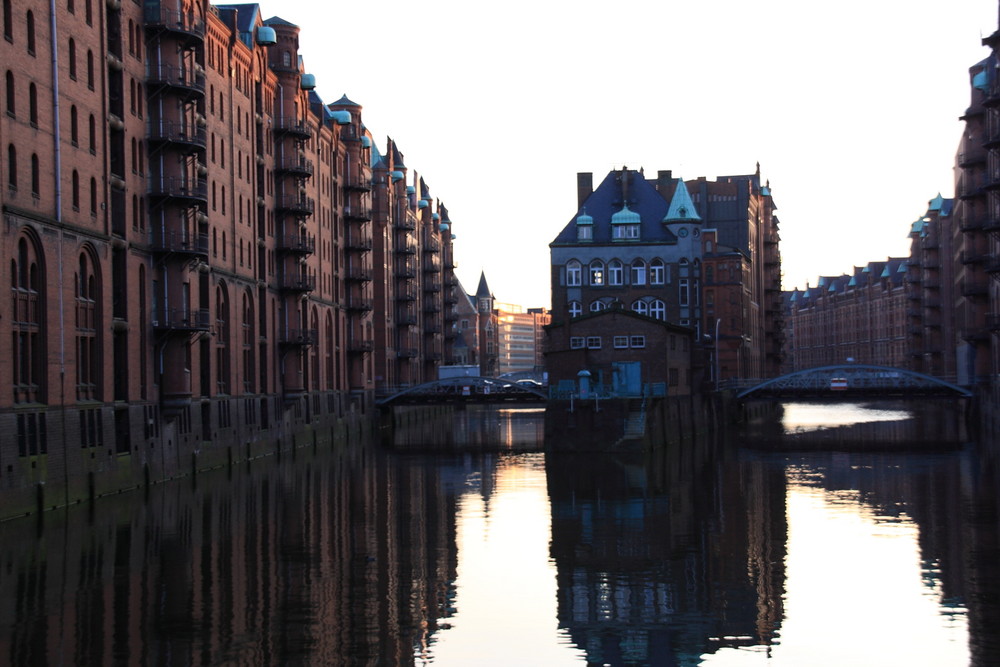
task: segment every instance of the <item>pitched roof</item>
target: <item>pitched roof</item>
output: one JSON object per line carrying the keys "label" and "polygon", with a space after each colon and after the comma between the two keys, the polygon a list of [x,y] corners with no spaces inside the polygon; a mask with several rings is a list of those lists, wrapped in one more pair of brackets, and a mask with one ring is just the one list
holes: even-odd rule
{"label": "pitched roof", "polygon": [[475,295],[477,298],[486,297],[492,297],[492,293],[489,288],[485,276],[484,270],[481,274],[481,276],[477,290]]}
{"label": "pitched roof", "polygon": [[683,179],[678,178],[676,187],[667,213],[663,219],[664,223],[677,222],[683,222],[702,221],[691,198]]}

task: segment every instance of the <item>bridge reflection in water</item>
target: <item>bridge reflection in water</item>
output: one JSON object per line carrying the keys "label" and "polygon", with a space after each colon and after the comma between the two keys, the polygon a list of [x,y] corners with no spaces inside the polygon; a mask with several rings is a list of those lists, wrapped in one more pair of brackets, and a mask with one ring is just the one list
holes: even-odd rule
{"label": "bridge reflection in water", "polygon": [[[280,461],[265,459],[46,515],[43,527],[31,522],[0,523],[0,663],[15,665],[64,664],[584,665],[728,665],[767,661],[770,666],[859,664],[1000,664],[999,457],[971,447],[917,451],[777,451],[746,447],[741,435],[629,456],[551,454],[523,451],[541,426],[542,412],[504,415],[500,410],[476,426],[452,428],[451,451],[420,452],[406,444],[396,452],[374,447],[332,452],[302,449]],[[778,432],[796,437],[827,434],[869,410],[844,418],[831,413],[796,418],[792,407]],[[883,411],[867,425],[874,443],[896,438],[900,414]]]}

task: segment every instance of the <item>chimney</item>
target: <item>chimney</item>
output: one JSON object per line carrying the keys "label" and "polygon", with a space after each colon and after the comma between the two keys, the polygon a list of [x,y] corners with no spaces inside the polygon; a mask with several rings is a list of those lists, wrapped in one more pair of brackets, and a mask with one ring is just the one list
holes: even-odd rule
{"label": "chimney", "polygon": [[593,174],[589,172],[582,172],[577,174],[578,208],[582,208],[585,202],[593,192]]}
{"label": "chimney", "polygon": [[672,182],[672,170],[658,170],[657,175],[656,188],[659,193],[666,198]]}

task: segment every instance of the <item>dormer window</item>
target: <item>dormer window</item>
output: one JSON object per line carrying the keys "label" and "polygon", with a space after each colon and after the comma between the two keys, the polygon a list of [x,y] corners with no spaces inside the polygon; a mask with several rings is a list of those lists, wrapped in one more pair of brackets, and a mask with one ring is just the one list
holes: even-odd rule
{"label": "dormer window", "polygon": [[583,242],[593,241],[593,227],[588,225],[586,226],[582,225],[577,227],[578,241]]}
{"label": "dormer window", "polygon": [[619,224],[613,226],[612,240],[638,240],[640,237],[640,224]]}

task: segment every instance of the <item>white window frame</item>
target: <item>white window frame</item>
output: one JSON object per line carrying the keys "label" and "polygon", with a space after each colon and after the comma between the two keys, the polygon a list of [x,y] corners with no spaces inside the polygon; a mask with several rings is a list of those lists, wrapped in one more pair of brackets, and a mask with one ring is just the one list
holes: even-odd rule
{"label": "white window frame", "polygon": [[586,341],[585,337],[579,336],[570,336],[570,349],[584,349],[586,345]]}
{"label": "white window frame", "polygon": [[607,273],[607,281],[610,286],[620,286],[624,284],[624,270],[622,262],[619,260],[615,259],[608,262]]}
{"label": "white window frame", "polygon": [[638,299],[632,303],[631,309],[638,314],[644,315],[648,316],[649,310],[648,303],[642,299]]}
{"label": "white window frame", "polygon": [[629,337],[622,335],[613,336],[613,347],[616,349],[627,349],[629,346]]}
{"label": "white window frame", "polygon": [[590,303],[589,308],[590,312],[600,312],[607,309],[607,304],[600,300],[596,300]]}
{"label": "white window frame", "polygon": [[587,349],[602,349],[602,340],[600,336],[588,336],[586,341]]}
{"label": "white window frame", "polygon": [[600,260],[594,260],[590,262],[588,269],[589,283],[592,286],[604,286],[606,278],[604,262]]}
{"label": "white window frame", "polygon": [[631,284],[637,286],[646,284],[647,267],[645,261],[638,259],[633,261],[630,267],[630,274]]}
{"label": "white window frame", "polygon": [[649,303],[649,316],[659,320],[666,321],[666,310],[665,303],[659,299],[655,299]]}
{"label": "white window frame", "polygon": [[629,346],[634,349],[644,349],[646,345],[646,339],[645,335],[633,335],[629,337]]}
{"label": "white window frame", "polygon": [[582,285],[582,266],[580,262],[576,260],[571,260],[566,265],[566,285],[572,287],[577,287]]}
{"label": "white window frame", "polygon": [[568,305],[568,312],[570,317],[573,318],[578,317],[583,314],[582,304],[578,301],[570,301]]}
{"label": "white window frame", "polygon": [[593,241],[593,225],[577,225],[577,241]]}
{"label": "white window frame", "polygon": [[649,283],[652,285],[660,285],[665,284],[666,268],[664,262],[658,258],[652,261],[649,266]]}

